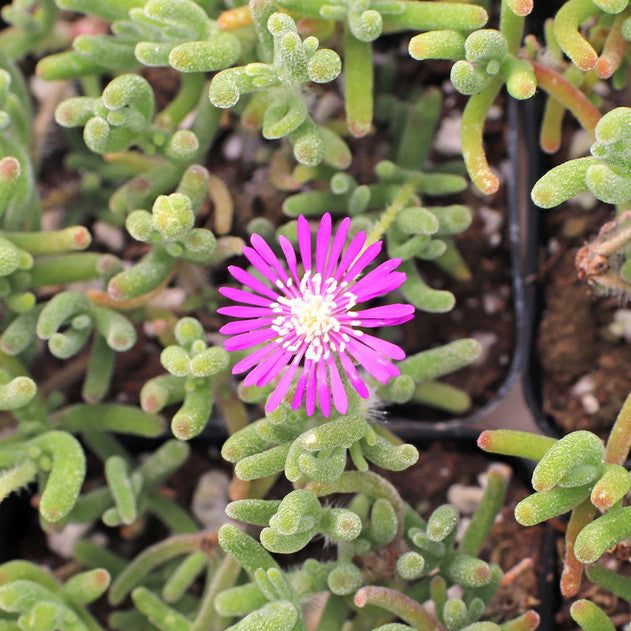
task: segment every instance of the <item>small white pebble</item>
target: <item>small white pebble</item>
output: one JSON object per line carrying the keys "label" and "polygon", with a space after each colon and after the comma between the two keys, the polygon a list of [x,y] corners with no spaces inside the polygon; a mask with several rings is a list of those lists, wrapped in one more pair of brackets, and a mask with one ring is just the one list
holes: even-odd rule
{"label": "small white pebble", "polygon": [[558,240],[554,238],[551,238],[548,242],[548,250],[549,254],[554,254],[559,250],[560,244]]}
{"label": "small white pebble", "polygon": [[616,336],[624,338],[627,342],[631,342],[631,309],[619,309],[614,312],[613,323],[609,325],[609,330]]}
{"label": "small white pebble", "polygon": [[184,301],[187,295],[185,290],[182,288],[175,287],[164,289],[151,301],[152,306],[157,306],[168,309],[175,309],[177,310]]}
{"label": "small white pebble", "polygon": [[599,402],[596,397],[592,394],[585,394],[580,397],[581,403],[586,413],[592,415],[596,413],[600,408]]}
{"label": "small white pebble", "polygon": [[457,599],[461,599],[463,595],[463,589],[461,585],[452,585],[452,586],[448,588],[447,593],[448,598]]}
{"label": "small white pebble", "polygon": [[593,375],[587,374],[582,377],[572,386],[571,391],[572,395],[576,397],[594,392],[595,388],[595,383]]}
{"label": "small white pebble", "polygon": [[211,471],[202,475],[194,492],[191,507],[192,512],[198,521],[208,530],[215,530],[228,521],[225,514],[225,509],[228,503],[228,491],[230,483],[230,478],[226,473],[219,471]]}
{"label": "small white pebble", "polygon": [[456,537],[456,541],[458,542],[462,541],[465,533],[471,521],[470,517],[465,517],[461,516],[460,521],[459,519]]}
{"label": "small white pebble", "polygon": [[109,250],[117,252],[121,251],[124,245],[124,236],[121,229],[101,221],[96,221],[93,225],[92,229],[95,240],[107,246]]}
{"label": "small white pebble", "polygon": [[42,214],[42,230],[49,231],[58,230],[62,228],[62,222],[64,215],[64,211],[61,207],[56,207],[46,211],[46,212]]}
{"label": "small white pebble", "polygon": [[47,541],[49,549],[64,558],[73,558],[73,554],[74,548],[78,541],[82,539],[85,534],[91,527],[92,523],[79,523],[75,524],[71,523],[66,526],[59,532],[51,532],[47,533]]}
{"label": "small white pebble", "polygon": [[461,154],[461,141],[460,137],[461,117],[451,116],[444,119],[438,129],[435,137],[434,146],[437,153],[444,156],[455,156]]}
{"label": "small white pebble", "polygon": [[472,337],[479,342],[482,348],[480,355],[474,363],[479,365],[485,361],[492,346],[496,344],[498,340],[498,336],[494,333],[488,332],[481,332],[477,331],[472,333],[471,337]]}
{"label": "small white pebble", "polygon": [[485,314],[490,315],[497,313],[500,309],[503,302],[501,298],[493,294],[485,294],[482,298],[482,304],[483,310]]}
{"label": "small white pebble", "polygon": [[446,95],[455,93],[455,89],[453,85],[450,80],[446,80],[442,82],[441,87],[441,91]]}
{"label": "small white pebble", "polygon": [[590,210],[595,208],[598,203],[598,201],[594,195],[591,192],[587,191],[576,195],[572,200],[577,203],[583,210]]}
{"label": "small white pebble", "polygon": [[569,149],[569,158],[576,158],[584,156],[589,153],[590,148],[593,142],[593,138],[585,130],[579,130],[573,134]]}
{"label": "small white pebble", "polygon": [[458,509],[461,514],[466,515],[471,515],[475,510],[482,498],[484,493],[483,489],[477,486],[471,486],[455,483],[448,488],[447,495],[447,501]]}
{"label": "small white pebble", "polygon": [[484,224],[483,231],[485,235],[491,235],[499,232],[504,220],[502,213],[486,206],[481,206],[478,210],[478,214]]}
{"label": "small white pebble", "polygon": [[502,117],[503,113],[503,109],[497,105],[493,105],[488,111],[486,119],[491,121],[498,120]]}
{"label": "small white pebble", "polygon": [[232,134],[232,135],[228,137],[224,143],[222,150],[223,156],[226,160],[233,161],[239,159],[243,152],[243,141],[240,135],[236,134]]}

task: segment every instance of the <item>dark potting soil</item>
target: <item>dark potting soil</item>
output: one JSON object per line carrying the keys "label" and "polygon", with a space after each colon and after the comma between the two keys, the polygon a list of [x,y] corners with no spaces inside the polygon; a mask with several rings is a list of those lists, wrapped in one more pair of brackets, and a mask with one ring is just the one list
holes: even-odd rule
{"label": "dark potting soil", "polygon": [[616,311],[625,306],[625,298],[618,295],[600,295],[583,280],[579,280],[574,263],[577,250],[588,240],[594,237],[602,224],[613,218],[612,207],[602,204],[591,210],[582,210],[572,202],[546,213],[546,226],[549,238],[547,247],[541,249],[538,280],[544,287],[544,307],[538,333],[537,352],[540,364],[544,414],[550,415],[562,434],[581,429],[590,430],[606,438],[622,404],[631,390],[631,343],[613,335],[610,329]]}

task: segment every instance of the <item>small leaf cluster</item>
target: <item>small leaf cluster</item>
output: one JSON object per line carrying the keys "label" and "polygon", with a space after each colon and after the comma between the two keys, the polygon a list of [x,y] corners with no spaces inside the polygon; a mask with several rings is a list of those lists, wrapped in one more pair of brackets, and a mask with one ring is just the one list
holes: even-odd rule
{"label": "small leaf cluster", "polygon": [[397,445],[380,436],[361,411],[362,399],[350,392],[348,414],[332,416],[327,423],[322,416],[316,426],[303,410],[294,410],[285,402],[267,416],[248,425],[228,438],[222,448],[222,454],[225,459],[235,464],[235,473],[241,480],[255,480],[283,471],[289,481],[312,480],[325,483],[334,481],[344,472],[348,452],[358,468],[365,471],[368,467],[366,459],[380,466],[393,470],[402,470],[413,464],[418,459],[418,451],[411,445]]}
{"label": "small leaf cluster", "polygon": [[133,145],[139,146],[149,153],[158,151],[170,160],[178,162],[190,162],[199,147],[198,138],[189,130],[178,130],[172,133],[167,133],[154,126],[155,103],[153,90],[148,81],[139,75],[127,72],[115,78],[106,86],[100,98],[85,96],[67,99],[58,106],[55,113],[56,122],[65,127],[84,127],[83,135],[86,145],[91,151],[101,154],[124,151]]}
{"label": "small leaf cluster", "polygon": [[113,375],[115,353],[127,351],[135,345],[137,337],[134,326],[124,315],[112,309],[93,303],[84,293],[76,291],[65,291],[57,294],[44,304],[36,306],[28,312],[18,315],[5,330],[0,340],[0,349],[9,355],[15,356],[33,349],[36,339],[46,340],[50,353],[60,359],[67,359],[76,355],[80,352],[94,331],[94,336],[90,352],[90,358],[83,387],[83,396],[86,401],[93,402],[101,400],[106,394]]}
{"label": "small leaf cluster", "polygon": [[39,202],[36,192],[34,167],[30,153],[30,145],[32,141],[32,112],[24,80],[13,62],[2,55],[0,60],[0,215],[3,227],[14,230],[30,226],[33,230],[39,226],[40,214]]}
{"label": "small leaf cluster", "polygon": [[25,561],[11,561],[0,565],[0,609],[3,613],[2,626],[9,631],[52,629],[71,629],[75,631],[95,631],[103,629],[85,607],[100,597],[107,589],[110,583],[110,575],[105,569],[98,569],[81,572],[76,574],[62,584],[48,571],[32,563]]}
{"label": "small leaf cluster", "polygon": [[[624,500],[631,489],[631,474],[622,464],[628,450],[629,405],[631,400],[626,399],[606,447],[597,435],[585,430],[574,431],[557,440],[552,438],[513,430],[492,430],[483,432],[478,441],[479,446],[486,451],[538,460],[532,476],[532,485],[536,492],[518,503],[515,509],[515,517],[520,524],[530,526],[572,511],[567,531],[565,561],[561,585],[562,593],[567,597],[575,596],[579,589],[584,565],[589,579],[631,602],[631,581],[612,570],[595,563],[612,547],[631,536],[631,508],[624,505]],[[585,600],[579,600],[572,604],[571,615],[586,631],[614,628],[607,615],[595,604]]]}
{"label": "small leaf cluster", "polygon": [[330,2],[319,0],[282,0],[279,4],[288,11],[311,17],[344,22],[354,37],[362,42],[372,42],[382,34],[384,25],[407,30],[425,30],[447,28],[465,31],[474,30],[484,24],[489,17],[481,6],[466,6],[445,2],[412,2],[408,0],[374,0],[364,3],[356,3],[345,0]]}
{"label": "small leaf cluster", "polygon": [[174,435],[181,440],[187,440],[196,436],[202,432],[211,414],[216,390],[224,386],[225,372],[229,363],[228,354],[222,347],[216,346],[208,347],[202,326],[196,319],[189,317],[178,320],[174,330],[176,344],[168,346],[162,351],[160,361],[169,374],[152,378],[143,386],[140,395],[142,409],[149,412],[157,412],[170,405],[183,403],[173,418],[171,426]]}
{"label": "small leaf cluster", "polygon": [[[268,139],[275,139],[287,136],[294,149],[294,155],[299,162],[306,165],[316,165],[322,161],[331,162],[344,169],[350,165],[350,155],[341,138],[328,128],[318,126],[309,114],[301,92],[302,87],[308,80],[324,84],[335,79],[341,71],[341,59],[332,49],[318,49],[319,43],[316,37],[311,36],[302,41],[297,32],[295,23],[288,15],[277,12],[270,14],[265,25],[273,42],[261,35],[260,44],[267,49],[262,58],[270,58],[269,63],[257,62],[224,70],[215,75],[210,83],[209,96],[211,103],[217,107],[225,109],[235,106],[243,94],[254,92],[242,116],[249,126],[262,127],[263,136]],[[268,15],[268,10],[261,17]]]}
{"label": "small leaf cluster", "polygon": [[209,175],[206,169],[198,165],[190,165],[183,174],[176,192],[171,194],[158,196],[153,204],[151,212],[141,209],[134,210],[127,216],[126,227],[131,236],[140,241],[152,244],[152,248],[137,262],[130,268],[120,271],[108,281],[108,294],[116,300],[129,300],[152,292],[167,282],[174,270],[178,260],[202,264],[211,262],[217,243],[214,234],[208,229],[195,227],[196,216],[200,209],[206,195]]}
{"label": "small leaf cluster", "polygon": [[54,38],[53,33],[57,12],[54,0],[15,0],[10,4],[4,4],[1,11],[2,19],[7,25],[0,34],[0,48],[10,59],[15,60],[23,58],[27,53],[36,49],[41,49],[50,44],[50,40]]}
{"label": "small leaf cluster", "polygon": [[[141,465],[135,473],[130,473],[131,457],[114,437],[105,438],[105,432],[117,432],[150,437],[159,436],[164,430],[163,418],[132,407],[113,403],[69,405],[49,414],[31,379],[3,369],[1,373],[3,384],[0,390],[3,408],[11,411],[19,423],[14,434],[0,442],[0,495],[1,499],[37,480],[39,489],[38,509],[44,525],[51,524],[62,525],[68,521],[77,523],[88,522],[99,518],[111,508],[109,517],[104,517],[111,525],[133,522],[140,511],[148,510],[155,488],[183,463],[188,453],[184,446],[166,444]],[[109,488],[95,490],[80,496],[86,472],[86,458],[84,448],[73,434],[83,432],[83,438],[104,461],[113,458],[105,467]],[[117,502],[123,506],[123,517],[114,517],[120,513]],[[158,498],[161,507],[155,511],[161,514],[164,503]]]}
{"label": "small leaf cluster", "polygon": [[0,267],[0,294],[6,306],[12,311],[18,313],[27,313],[34,308],[36,301],[35,290],[41,287],[104,277],[111,266],[116,264],[116,258],[110,255],[102,256],[95,253],[81,253],[76,251],[85,250],[91,243],[91,236],[84,226],[72,226],[61,230],[49,231],[0,231],[0,256],[2,260]]}
{"label": "small leaf cluster", "polygon": [[[584,72],[592,70],[601,78],[608,78],[619,69],[628,45],[631,24],[627,8],[629,3],[625,0],[595,0],[591,2],[566,2],[558,11],[553,21],[554,34],[557,44],[571,60],[575,67]],[[589,22],[593,24],[587,33],[582,32],[582,25]],[[595,50],[600,48],[600,54]]]}
{"label": "small leaf cluster", "polygon": [[361,2],[338,0],[331,2],[324,0],[281,0],[280,6],[292,13],[311,19],[342,22],[344,26],[343,54],[344,62],[344,99],[348,129],[353,136],[361,137],[371,132],[373,120],[373,102],[374,66],[372,43],[381,36],[384,30],[429,31],[436,29],[451,29],[455,32],[466,32],[482,27],[488,19],[488,14],[483,7],[461,3],[435,2],[411,2],[407,0],[368,0]]}
{"label": "small leaf cluster", "polygon": [[619,107],[608,112],[600,119],[595,128],[595,140],[590,149],[591,156],[570,160],[552,169],[537,181],[531,192],[532,200],[541,208],[549,208],[558,205],[576,195],[588,191],[601,201],[612,204],[624,204],[631,199],[631,137],[628,132],[631,122],[631,108]]}
{"label": "small leaf cluster", "polygon": [[[492,430],[482,434],[478,442],[483,449],[497,453],[520,452],[532,457],[536,452],[538,463],[533,472],[532,483],[536,493],[521,501],[515,508],[515,518],[523,525],[530,526],[563,514],[571,510],[587,499],[597,508],[606,513],[584,528],[578,536],[573,551],[581,563],[594,563],[606,550],[630,535],[622,534],[630,528],[627,509],[621,507],[622,500],[631,488],[631,475],[622,465],[605,463],[605,448],[600,438],[585,430],[574,431],[558,440],[531,436],[524,432],[516,432],[512,430]],[[521,449],[517,447],[509,448],[508,441],[518,440],[529,443]]]}
{"label": "small leaf cluster", "polygon": [[526,60],[518,59],[516,55],[510,52],[507,38],[501,31],[494,29],[479,29],[466,37],[458,31],[433,31],[415,36],[410,42],[410,55],[416,59],[423,60],[432,58],[456,60],[451,70],[451,82],[460,93],[467,95],[479,94],[490,84],[494,77],[501,77],[510,95],[519,100],[530,98],[536,90],[536,81],[532,67]]}
{"label": "small leaf cluster", "polygon": [[[191,452],[187,444],[175,440],[167,441],[142,461],[133,457],[115,438],[103,439],[103,430],[93,430],[82,437],[103,462],[106,485],[94,488],[79,497],[67,516],[66,521],[75,524],[90,524],[100,519],[108,527],[141,527],[149,514],[153,515],[170,530],[177,533],[192,533],[198,530],[196,522],[172,499],[163,493],[162,487],[167,479],[184,464]],[[164,421],[156,415],[145,413],[138,409],[112,404],[102,404],[100,410],[98,406],[84,407],[83,412],[101,413],[104,418],[100,427],[106,426],[107,422],[119,424],[127,414],[131,430],[141,435],[150,436],[158,435],[164,428]],[[69,416],[76,418],[79,411],[71,408],[67,411],[59,411],[59,419],[67,425]]]}
{"label": "small leaf cluster", "polygon": [[111,34],[82,34],[75,37],[72,43],[73,50],[48,56],[38,64],[37,73],[48,80],[67,79],[114,71],[118,73],[135,70],[140,66],[160,67],[169,66],[181,72],[207,72],[228,67],[237,61],[241,53],[241,47],[238,39],[234,34],[221,31],[216,23],[200,5],[192,0],[150,0],[146,2],[122,3],[111,3],[100,0],[93,2],[82,0],[57,0],[60,8],[89,14],[111,22]]}

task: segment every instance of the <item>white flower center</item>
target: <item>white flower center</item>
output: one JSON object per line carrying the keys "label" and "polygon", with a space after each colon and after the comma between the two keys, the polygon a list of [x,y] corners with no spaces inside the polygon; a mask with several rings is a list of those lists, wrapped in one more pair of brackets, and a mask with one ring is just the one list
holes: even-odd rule
{"label": "white flower center", "polygon": [[[300,295],[292,298],[282,297],[272,305],[274,312],[278,314],[271,325],[281,338],[287,338],[281,345],[289,351],[296,351],[306,343],[308,345],[304,358],[316,360],[328,357],[331,349],[330,333],[339,331],[341,326],[337,316],[341,315],[339,306],[336,301],[339,284],[332,278],[327,279],[323,284],[320,274],[315,274],[312,279],[308,271],[302,279],[300,285]],[[344,311],[354,302],[354,297],[347,292],[343,295],[348,298]]]}
{"label": "white flower center", "polygon": [[292,299],[290,303],[291,315],[291,324],[297,335],[302,336],[305,342],[310,342],[317,337],[323,337],[332,329],[339,328],[339,323],[333,314],[336,308],[336,304],[331,297],[306,291],[301,297]]}

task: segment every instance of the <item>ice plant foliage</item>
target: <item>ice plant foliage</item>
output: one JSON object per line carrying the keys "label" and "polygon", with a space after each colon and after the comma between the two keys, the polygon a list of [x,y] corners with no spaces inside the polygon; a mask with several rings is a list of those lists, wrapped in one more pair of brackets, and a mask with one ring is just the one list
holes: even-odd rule
{"label": "ice plant foliage", "polygon": [[266,411],[274,410],[281,402],[302,365],[292,405],[297,410],[305,398],[308,416],[314,413],[317,399],[324,416],[329,417],[332,399],[338,413],[346,413],[349,403],[339,367],[362,398],[369,398],[369,389],[355,367],[355,361],[382,384],[401,372],[389,359],[401,360],[406,356],[402,348],[357,329],[397,325],[413,318],[414,306],[405,304],[393,304],[354,311],[355,306],[394,290],[406,280],[405,274],[395,271],[402,259],[389,259],[361,278],[362,273],[381,251],[382,241],[367,245],[365,232],[358,233],[344,250],[351,219],[345,218],[334,232],[330,214],[325,212],[319,225],[315,242],[315,258],[312,252],[311,227],[303,215],[298,218],[298,244],[302,273],[296,253],[288,239],[281,235],[279,241],[287,265],[287,269],[260,235],[252,234],[251,245],[242,250],[253,266],[271,285],[265,284],[241,268],[229,266],[230,274],[254,293],[228,287],[219,290],[225,297],[244,304],[220,308],[218,312],[240,319],[223,326],[220,332],[231,336],[225,343],[226,350],[244,350],[264,344],[233,367],[233,375],[249,371],[243,385],[264,386],[283,373],[266,406]]}

